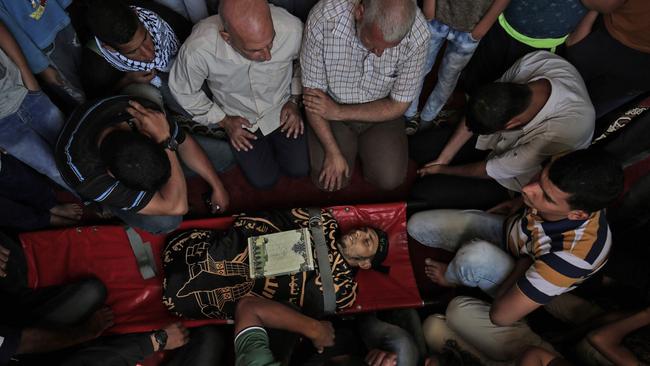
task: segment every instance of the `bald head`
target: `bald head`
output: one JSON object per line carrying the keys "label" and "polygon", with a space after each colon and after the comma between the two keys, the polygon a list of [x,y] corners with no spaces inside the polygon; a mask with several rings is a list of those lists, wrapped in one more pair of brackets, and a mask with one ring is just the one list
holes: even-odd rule
{"label": "bald head", "polygon": [[243,56],[254,61],[267,61],[271,59],[271,50],[275,34],[269,6],[267,0],[220,0],[219,13],[225,28],[220,32],[225,41],[229,44]]}

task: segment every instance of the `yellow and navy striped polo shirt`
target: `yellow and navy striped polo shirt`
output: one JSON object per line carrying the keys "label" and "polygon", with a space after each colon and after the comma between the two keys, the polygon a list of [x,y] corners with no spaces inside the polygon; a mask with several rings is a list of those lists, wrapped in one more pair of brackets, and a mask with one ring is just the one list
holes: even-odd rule
{"label": "yellow and navy striped polo shirt", "polygon": [[517,286],[525,295],[535,302],[541,304],[546,304],[554,297],[572,290],[590,276],[603,267],[607,260],[611,246],[611,233],[608,226],[604,211],[595,212],[584,220],[575,220],[545,221],[532,209],[528,208],[522,212],[509,218],[506,224],[506,237],[508,250],[517,257],[527,255],[534,259],[534,263],[518,281]]}

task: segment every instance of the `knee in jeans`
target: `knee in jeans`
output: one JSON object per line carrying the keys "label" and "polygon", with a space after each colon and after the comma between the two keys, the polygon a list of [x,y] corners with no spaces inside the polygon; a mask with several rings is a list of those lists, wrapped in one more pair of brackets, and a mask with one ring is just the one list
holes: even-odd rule
{"label": "knee in jeans", "polygon": [[454,259],[456,266],[460,268],[473,269],[483,268],[485,266],[489,266],[493,264],[489,253],[496,249],[500,250],[492,244],[486,241],[480,240],[475,240],[461,247],[458,251]]}
{"label": "knee in jeans", "polygon": [[420,243],[429,246],[434,246],[441,241],[439,234],[439,227],[436,225],[437,221],[435,214],[434,216],[431,211],[426,211],[424,212],[416,213],[407,221],[407,231],[409,235]]}

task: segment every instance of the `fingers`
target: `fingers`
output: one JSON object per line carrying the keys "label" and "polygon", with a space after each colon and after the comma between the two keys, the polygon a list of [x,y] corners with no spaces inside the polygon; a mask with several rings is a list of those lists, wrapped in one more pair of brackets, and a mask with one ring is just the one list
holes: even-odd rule
{"label": "fingers", "polygon": [[286,132],[286,137],[289,138],[297,139],[298,137],[304,133],[304,124],[302,120],[302,119],[294,117],[290,117],[290,121],[287,125]]}
{"label": "fingers", "polygon": [[433,169],[430,167],[425,167],[427,168],[422,168],[417,170],[417,173],[419,177],[423,177],[427,175],[429,175],[433,173]]}
{"label": "fingers", "polygon": [[130,107],[141,113],[146,114],[148,111],[149,110],[136,101],[132,100],[131,100],[127,103],[129,103]]}
{"label": "fingers", "polygon": [[253,149],[253,146],[250,140],[256,140],[257,138],[256,136],[247,131],[242,131],[242,132],[235,135],[236,136],[231,136],[231,143],[234,148],[238,151],[248,151]]}

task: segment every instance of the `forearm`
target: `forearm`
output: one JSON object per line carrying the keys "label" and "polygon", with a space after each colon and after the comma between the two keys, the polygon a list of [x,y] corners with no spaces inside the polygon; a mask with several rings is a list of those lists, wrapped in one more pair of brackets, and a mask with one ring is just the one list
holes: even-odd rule
{"label": "forearm", "polygon": [[579,42],[591,33],[593,25],[599,14],[597,11],[591,10],[585,15],[576,27],[574,31],[570,34],[566,41],[567,46],[571,46]]}
{"label": "forearm", "polygon": [[165,202],[163,212],[150,213],[146,212],[146,208],[139,213],[146,214],[171,215],[185,214],[188,208],[187,197],[187,188],[185,179],[181,165],[176,155],[176,153],[168,149],[165,149],[171,165],[171,174],[169,179],[163,187],[157,192],[161,197],[163,202]]}
{"label": "forearm", "polygon": [[351,104],[347,105],[339,104],[339,115],[337,119],[343,121],[377,122],[384,122],[396,119],[403,115],[410,103],[405,103],[397,102],[389,98],[384,98],[376,101],[360,104]]}
{"label": "forearm", "polygon": [[459,176],[481,178],[490,178],[487,173],[486,168],[486,161],[481,161],[479,162],[456,166],[447,166],[441,167],[439,173],[443,174]]}
{"label": "forearm", "polygon": [[36,79],[32,73],[19,45],[17,43],[10,32],[1,21],[0,24],[0,47],[15,64],[19,68],[23,82],[28,89],[33,90],[39,90],[40,88]]}
{"label": "forearm", "polygon": [[293,309],[278,302],[266,299],[254,297],[245,297],[240,300],[241,304],[238,304],[235,319],[235,334],[239,333],[243,329],[253,326],[260,326],[267,328],[279,329],[288,331],[299,334],[311,339],[315,338],[318,327],[318,321],[302,314]]}
{"label": "forearm", "polygon": [[183,162],[193,171],[203,178],[213,189],[222,187],[221,181],[211,162],[203,150],[193,138],[190,134],[186,134],[186,138],[179,147],[179,154]]}
{"label": "forearm", "polygon": [[513,270],[509,275],[502,283],[499,288],[495,297],[495,303],[509,291],[512,287],[516,285],[517,280],[521,277],[524,276],[529,267],[532,265],[533,261],[529,256],[525,256],[518,259]]}
{"label": "forearm", "polygon": [[481,37],[486,34],[495,22],[499,16],[506,8],[511,0],[494,0],[491,5],[481,19],[475,26],[472,32],[475,35],[479,34]]}
{"label": "forearm", "polygon": [[431,20],[435,18],[435,16],[436,0],[424,0],[423,4],[422,11],[424,15],[427,20]]}
{"label": "forearm", "polygon": [[628,334],[638,329],[650,324],[650,308],[647,308],[626,318],[607,324],[589,335],[589,341],[608,359],[613,363],[617,365],[638,365],[639,362],[632,352],[631,352],[621,344],[624,337]]}
{"label": "forearm", "polygon": [[341,154],[341,152],[337,142],[336,141],[331,129],[330,122],[326,120],[320,116],[316,114],[306,111],[307,119],[313,131],[316,135],[320,142],[326,154]]}
{"label": "forearm", "polygon": [[442,151],[436,161],[443,164],[449,164],[453,159],[458,152],[471,138],[473,134],[466,126],[464,118],[462,119],[454,133],[451,138]]}

